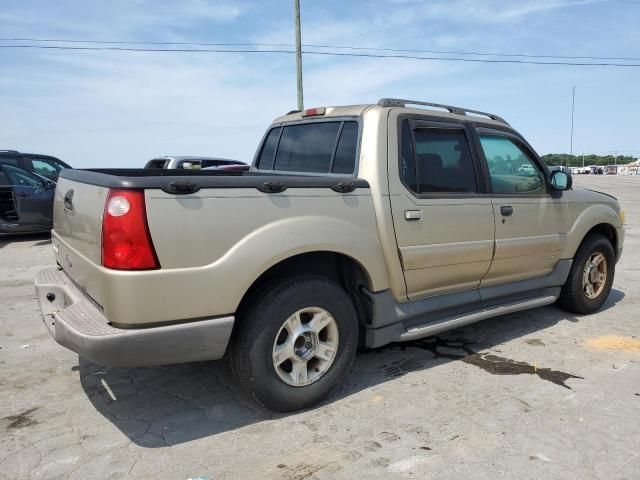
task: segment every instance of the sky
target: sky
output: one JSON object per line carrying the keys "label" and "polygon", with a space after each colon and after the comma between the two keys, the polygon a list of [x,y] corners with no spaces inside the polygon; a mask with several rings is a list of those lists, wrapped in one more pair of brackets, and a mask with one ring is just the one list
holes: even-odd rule
{"label": "sky", "polygon": [[[54,155],[79,168],[140,167],[151,157],[163,155],[207,155],[251,161],[261,137],[273,119],[296,107],[295,56],[287,53],[120,52],[0,48],[0,148]],[[456,105],[499,114],[523,134],[540,154],[570,152],[572,86],[576,85],[573,153],[626,153],[640,157],[640,67],[610,67],[506,64],[323,56],[303,54],[305,107],[376,102],[383,97],[396,97]],[[371,0],[367,1],[301,0],[302,43],[377,48],[575,56],[634,57],[640,65],[640,0],[430,0]],[[60,39],[141,42],[294,43],[293,0],[234,1],[194,0],[0,0],[0,38]],[[0,45],[26,43],[0,39]]]}

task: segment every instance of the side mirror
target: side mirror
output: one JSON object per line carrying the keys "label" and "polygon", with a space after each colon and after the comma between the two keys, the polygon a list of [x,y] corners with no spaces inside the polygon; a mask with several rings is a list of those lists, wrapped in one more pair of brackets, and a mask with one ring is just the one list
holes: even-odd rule
{"label": "side mirror", "polygon": [[557,170],[552,172],[549,183],[552,189],[558,191],[562,191],[571,189],[572,185],[572,177],[564,171]]}

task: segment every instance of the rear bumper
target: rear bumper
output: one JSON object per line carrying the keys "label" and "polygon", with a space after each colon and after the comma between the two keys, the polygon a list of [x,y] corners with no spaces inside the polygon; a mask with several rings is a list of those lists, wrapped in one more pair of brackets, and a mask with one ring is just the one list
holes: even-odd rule
{"label": "rear bumper", "polygon": [[73,283],[65,273],[57,268],[48,268],[37,273],[35,280],[36,294],[46,327],[56,342],[85,358],[101,365],[124,367],[149,366],[217,359],[222,358],[227,348],[234,321],[234,316],[201,319],[177,324],[131,329],[122,329],[111,326],[101,309]]}

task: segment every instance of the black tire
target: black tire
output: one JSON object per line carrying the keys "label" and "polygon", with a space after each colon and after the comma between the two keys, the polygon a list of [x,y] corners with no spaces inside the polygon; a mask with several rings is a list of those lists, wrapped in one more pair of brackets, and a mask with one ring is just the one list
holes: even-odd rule
{"label": "black tire", "polygon": [[[269,285],[263,289],[241,315],[240,322],[231,343],[230,354],[231,369],[239,384],[259,403],[275,411],[287,412],[312,406],[327,397],[344,379],[354,359],[358,344],[359,325],[355,308],[349,295],[336,283],[319,275],[293,278]],[[290,386],[277,375],[272,358],[275,340],[286,319],[298,311],[308,307],[319,307],[330,313],[337,324],[339,335],[338,349],[328,370],[313,383],[303,386]]]}
{"label": "black tire", "polygon": [[[604,303],[610,294],[615,272],[615,254],[610,241],[602,235],[593,233],[586,236],[575,255],[569,275],[562,289],[558,302],[562,308],[570,312],[580,314],[589,314],[597,311]],[[607,277],[604,283],[604,287],[597,297],[592,299],[588,298],[583,285],[583,275],[586,264],[590,257],[597,252],[601,253],[605,256],[607,271]]]}

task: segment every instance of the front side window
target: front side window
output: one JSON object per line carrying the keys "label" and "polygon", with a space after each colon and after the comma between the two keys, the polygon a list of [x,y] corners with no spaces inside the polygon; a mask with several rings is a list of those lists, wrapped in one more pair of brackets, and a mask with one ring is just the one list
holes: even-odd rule
{"label": "front side window", "polygon": [[25,186],[30,187],[39,188],[43,187],[43,182],[36,176],[22,169],[14,167],[7,165],[3,167],[5,172],[8,176],[10,180],[12,185],[19,186]]}
{"label": "front side window", "polygon": [[526,151],[513,140],[509,138],[495,135],[480,135],[480,140],[488,166],[492,184],[493,192],[501,194],[543,194],[547,192],[545,177],[537,164]]}
{"label": "front side window", "polygon": [[413,139],[407,121],[402,132],[402,144],[401,175],[406,186],[417,193],[474,193],[478,191],[475,171],[471,154],[464,130],[460,129],[428,128],[417,128],[413,130]]}
{"label": "front side window", "polygon": [[312,122],[278,127],[271,130],[264,141],[257,163],[258,169],[288,172],[323,173],[350,174],[354,172],[358,139],[358,127],[357,122],[349,121],[336,121],[334,122]]}
{"label": "front side window", "polygon": [[33,170],[40,175],[44,176],[51,179],[56,179],[63,167],[53,162],[43,159],[32,159]]}

